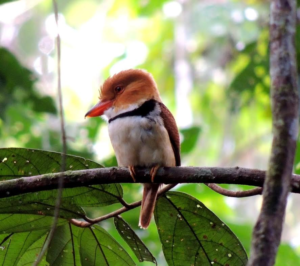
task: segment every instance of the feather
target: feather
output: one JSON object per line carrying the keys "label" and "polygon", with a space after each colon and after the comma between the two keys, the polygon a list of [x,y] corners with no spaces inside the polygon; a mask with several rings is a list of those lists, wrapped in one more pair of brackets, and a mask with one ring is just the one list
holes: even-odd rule
{"label": "feather", "polygon": [[[140,215],[139,224],[140,227],[145,229],[149,226],[153,212],[155,207],[157,195],[160,184],[150,183],[152,184],[144,184],[143,196]],[[163,103],[159,102],[159,104],[161,111],[160,115],[161,115],[164,125],[168,133],[174,154],[175,160],[174,164],[179,167],[181,163],[180,152],[180,140],[178,130],[175,119],[172,114],[168,109]]]}
{"label": "feather", "polygon": [[150,183],[145,183],[144,186],[142,202],[140,215],[139,222],[139,226],[144,229],[148,228],[149,225],[153,214],[156,202],[158,190],[160,186],[160,184]]}
{"label": "feather", "polygon": [[180,139],[178,130],[175,119],[174,118],[172,114],[169,110],[164,104],[160,102],[161,114],[163,121],[169,135],[170,140],[171,142],[175,157],[176,162],[176,166],[180,166],[181,164],[180,151]]}

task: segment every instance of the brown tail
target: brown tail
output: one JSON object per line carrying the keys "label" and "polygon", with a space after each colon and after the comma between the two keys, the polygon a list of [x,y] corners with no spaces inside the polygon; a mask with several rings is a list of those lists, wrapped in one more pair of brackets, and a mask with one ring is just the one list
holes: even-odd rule
{"label": "brown tail", "polygon": [[144,184],[143,196],[139,221],[139,226],[144,229],[148,228],[149,225],[154,211],[157,195],[160,184],[149,183],[145,183],[147,184]]}

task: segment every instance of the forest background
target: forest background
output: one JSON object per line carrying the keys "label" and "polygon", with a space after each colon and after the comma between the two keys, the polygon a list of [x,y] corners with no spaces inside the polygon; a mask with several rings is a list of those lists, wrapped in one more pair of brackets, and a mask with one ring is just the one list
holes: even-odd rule
{"label": "forest background", "polygon": [[[271,121],[268,35],[269,1],[146,1],[118,1],[74,0],[59,2],[60,32],[62,43],[62,82],[68,149],[68,153],[92,159],[108,167],[116,165],[105,122],[101,119],[84,119],[85,112],[97,102],[99,85],[110,75],[123,69],[142,68],[153,74],[165,103],[175,115],[182,137],[182,161],[184,166],[214,166],[227,167],[236,166],[266,170],[272,139]],[[57,33],[53,11],[52,1],[28,0],[8,3],[0,6],[0,147],[21,147],[57,151],[61,151],[61,143],[59,118],[57,114],[55,37]],[[261,196],[238,199],[221,196],[200,183],[178,186],[177,191],[187,192],[201,201],[232,229],[249,253],[252,230],[260,210]],[[282,241],[275,265],[297,265],[300,260],[299,196],[294,194],[289,197]],[[153,223],[146,231],[137,229],[139,208],[122,215],[136,231],[156,257],[160,266],[164,261],[156,227]],[[137,184],[123,184],[125,199],[129,202],[141,199],[141,186]],[[120,243],[124,243],[109,220],[101,223]],[[100,216],[114,207],[90,208],[91,216]],[[295,172],[300,173],[300,148],[296,151]],[[298,25],[296,45],[299,65],[300,34]],[[224,185],[225,188],[244,190],[245,186]]]}

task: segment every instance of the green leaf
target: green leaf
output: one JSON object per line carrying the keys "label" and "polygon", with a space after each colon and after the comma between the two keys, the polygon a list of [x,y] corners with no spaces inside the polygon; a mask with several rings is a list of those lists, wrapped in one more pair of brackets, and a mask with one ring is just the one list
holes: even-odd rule
{"label": "green leaf", "polygon": [[[74,226],[70,223],[65,224],[57,227],[55,231],[49,247],[41,265],[61,266],[62,265],[122,265],[134,265],[134,263],[127,253],[106,231],[97,225],[91,228],[82,228]],[[43,229],[38,231],[0,235],[0,265],[8,266],[15,265],[32,265],[44,245],[48,232]]]}
{"label": "green leaf", "polygon": [[[21,177],[45,174],[46,173],[55,173],[61,171],[61,167],[62,153],[53,152],[41,150],[32,149],[14,148],[0,148],[0,181]],[[70,155],[66,155],[66,170],[78,170],[96,168],[101,168],[101,165],[90,160],[85,159],[81,157]]]}
{"label": "green leaf", "polygon": [[39,231],[27,232],[23,233],[13,234],[2,243],[1,242],[0,259],[0,265],[5,266],[10,266],[17,265],[18,262],[30,247],[37,241],[41,239],[44,240],[45,238],[46,231],[40,230]]}
{"label": "green leaf", "polygon": [[115,217],[114,220],[115,225],[118,231],[121,236],[127,243],[130,247],[140,262],[147,261],[153,262],[157,265],[156,259],[155,258],[151,253],[144,243],[142,241],[136,234],[134,231],[124,219],[120,217]]}
{"label": "green leaf", "polygon": [[[29,193],[0,199],[0,232],[15,232],[37,230],[50,228],[55,207],[57,195],[57,189],[37,192],[35,193]],[[0,175],[2,179],[10,179],[23,176],[48,173],[54,171],[59,171],[61,166],[61,154],[59,153],[37,150],[13,148],[0,149],[0,156],[1,160],[0,167]],[[60,207],[59,217],[63,219],[78,218],[82,218],[85,214],[83,207],[100,207],[118,203],[123,194],[122,187],[118,184],[103,184],[99,185],[71,188],[67,188],[63,190],[61,206]],[[66,166],[68,169],[77,170],[92,168],[102,166],[98,164],[80,157],[68,155],[66,159]],[[60,224],[65,222],[61,219]]]}
{"label": "green leaf", "polygon": [[5,258],[7,254],[9,245],[10,245],[11,239],[11,238],[13,235],[13,233],[9,233],[11,234],[0,234],[0,261],[1,265],[3,265],[5,261]]}
{"label": "green leaf", "polygon": [[78,241],[78,234],[79,228],[72,225],[69,223],[63,226],[57,227],[48,250],[46,258],[47,262],[52,266],[71,265],[81,265],[80,260],[79,248]]}
{"label": "green leaf", "polygon": [[[0,151],[0,181],[16,178],[51,173],[60,172],[61,166],[62,153],[53,152],[33,149],[13,148],[2,148]],[[81,157],[70,155],[66,155],[66,170],[79,170],[96,168],[100,168],[103,166],[90,160],[85,159]],[[100,185],[88,186],[96,190],[102,190],[119,197],[123,197],[123,192],[120,184],[110,184],[108,185]],[[85,206],[91,206],[90,204]]]}
{"label": "green leaf", "polygon": [[14,233],[9,233],[11,234],[0,234],[0,250],[5,250],[6,248],[6,246],[4,246],[8,243],[7,242],[13,234]]}
{"label": "green leaf", "polygon": [[[110,188],[114,188],[114,186],[106,185],[95,187],[94,186],[63,189],[62,200],[60,210],[59,217],[66,219],[70,218],[83,217],[85,213],[82,207],[100,207],[118,203],[120,196],[116,190],[110,190]],[[57,190],[52,190],[50,191],[42,191],[34,193],[29,193],[7,198],[0,199],[0,214],[37,214],[45,216],[53,216],[57,195]]]}
{"label": "green leaf", "polygon": [[[18,262],[17,266],[33,265],[36,260],[38,255],[41,251],[45,242],[45,241],[48,236],[48,232],[44,233],[44,235],[42,235],[42,232],[46,232],[42,230],[40,238],[36,237],[36,241],[31,244],[24,253]],[[47,265],[49,265],[46,261],[45,255],[41,261],[39,265],[49,266]],[[36,232],[32,232],[33,236],[38,236],[38,235],[40,231],[34,231]],[[19,234],[13,234],[16,235],[18,237]],[[8,266],[12,265],[10,264],[6,265]]]}
{"label": "green leaf", "polygon": [[181,144],[181,152],[182,154],[186,154],[192,151],[192,150],[196,145],[201,129],[200,127],[191,127],[189,128],[180,130],[180,132],[183,136],[183,140]]}
{"label": "green leaf", "polygon": [[[53,221],[53,217],[41,215],[25,214],[0,214],[0,233],[3,234],[9,233],[24,232],[45,229],[49,229],[52,225]],[[58,219],[58,225],[61,225],[67,222],[65,219]]]}
{"label": "green leaf", "polygon": [[117,243],[104,229],[96,225],[90,228],[80,229],[78,240],[80,247],[80,251],[81,265],[85,266],[96,265],[112,265],[116,266],[135,265],[133,261],[124,248]]}
{"label": "green leaf", "polygon": [[212,263],[216,265],[222,265],[239,266],[246,265],[247,261],[247,256],[245,251],[238,239],[228,227],[214,214],[199,201],[191,196],[177,192],[168,192],[166,196],[158,199],[155,210],[155,219],[166,259],[169,265],[211,265]]}

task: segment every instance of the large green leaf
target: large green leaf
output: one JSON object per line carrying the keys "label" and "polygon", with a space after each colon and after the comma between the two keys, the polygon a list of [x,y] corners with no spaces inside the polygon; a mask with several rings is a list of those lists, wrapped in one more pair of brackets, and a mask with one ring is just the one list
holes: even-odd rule
{"label": "large green leaf", "polygon": [[[53,216],[57,194],[58,193],[54,190],[50,191],[44,191],[35,193],[25,194],[8,198],[0,199],[0,213],[3,214],[15,214],[13,215],[22,214],[36,214],[44,216]],[[83,187],[84,188],[70,189],[63,189],[63,195],[62,202],[60,206],[60,210],[59,217],[67,219],[68,218],[72,218],[81,217],[85,214],[81,207],[81,204],[76,204],[82,197],[85,199],[91,194],[91,198],[95,197],[93,193],[89,193],[92,189]],[[64,196],[69,192],[71,192],[73,196],[71,198]],[[101,197],[97,200],[101,203]],[[97,195],[101,196],[101,192]],[[87,196],[83,195],[87,193]]]}
{"label": "large green leaf", "polygon": [[[23,214],[0,214],[0,234],[12,233],[19,232],[24,232],[45,229],[50,229],[53,223],[53,217],[43,215]],[[58,225],[61,225],[67,222],[65,219],[58,219]]]}
{"label": "large green leaf", "polygon": [[112,265],[116,266],[135,265],[133,261],[124,248],[117,243],[104,229],[96,225],[90,228],[80,229],[78,240],[80,247],[80,251],[81,265],[85,266],[96,265]]}
{"label": "large green leaf", "polygon": [[[75,188],[63,189],[62,200],[60,208],[60,218],[73,218],[81,216],[85,214],[81,207],[100,207],[110,205],[119,202],[120,196],[114,185],[98,185],[100,186],[81,187]],[[7,198],[0,199],[0,213],[10,213],[14,214],[19,213],[48,215],[52,216],[57,196],[57,190],[52,190],[50,191],[44,191],[33,193],[24,194]]]}
{"label": "large green leaf", "polygon": [[[5,241],[2,241],[1,246],[2,252],[0,249],[0,265],[4,266],[8,266],[21,265],[17,263],[21,258],[32,245],[36,242],[40,240],[44,241],[46,235],[46,231],[40,230],[38,231],[28,232],[11,234],[9,237],[6,237]],[[36,256],[31,257],[34,259],[35,257]]]}
{"label": "large green leaf", "polygon": [[118,231],[121,236],[127,243],[130,247],[140,262],[145,261],[149,261],[154,263],[157,265],[156,259],[155,258],[139,237],[137,235],[134,231],[124,219],[120,217],[115,217],[114,219],[115,225]]}
{"label": "large green leaf", "polygon": [[[51,173],[60,172],[61,166],[62,154],[60,153],[33,149],[11,148],[2,148],[0,151],[0,181],[16,178]],[[85,159],[81,157],[70,155],[66,155],[66,170],[79,170],[96,168],[100,168],[103,166],[90,160]],[[99,185],[89,186],[90,190],[94,191],[105,191],[106,195],[110,195],[114,197],[123,197],[123,192],[120,184],[107,184],[103,185]],[[86,205],[81,202],[84,206],[99,206],[99,202],[93,202],[92,199],[86,199],[90,204]],[[72,190],[66,190],[65,194],[70,193],[70,197],[76,200],[71,194],[77,194],[73,188]],[[84,190],[79,192],[84,194]]]}
{"label": "large green leaf", "polygon": [[[9,198],[0,199],[0,233],[7,232],[17,232],[37,230],[49,228],[51,227],[53,220],[53,215],[55,207],[56,195],[57,195],[56,191],[44,191],[42,192],[34,193],[17,196]],[[81,187],[82,188],[65,189],[63,192],[63,196],[59,214],[59,225],[66,221],[62,219],[79,218],[84,217],[85,213],[82,208],[84,206],[105,206],[119,201],[117,197],[107,193],[106,191],[93,188]],[[68,193],[72,195],[71,197],[67,197]]]}
{"label": "large green leaf", "polygon": [[[65,224],[57,227],[55,231],[51,242],[46,254],[43,259],[41,265],[61,266],[86,265],[135,265],[130,257],[124,249],[103,229],[96,225],[91,228],[82,228],[74,226],[70,223]],[[21,265],[32,265],[43,246],[48,235],[48,231],[42,230],[36,231],[0,235],[0,265],[6,266]]]}
{"label": "large green leaf", "polygon": [[[32,149],[14,148],[0,148],[0,181],[19,177],[23,177],[43,174],[48,173],[53,173],[60,172],[61,168],[62,154],[60,153],[41,150]],[[78,170],[96,168],[101,168],[101,165],[90,160],[85,159],[81,157],[70,155],[66,155],[66,170]]]}
{"label": "large green leaf", "polygon": [[78,251],[79,246],[78,243],[78,231],[83,229],[74,226],[69,223],[62,226],[56,228],[55,233],[53,237],[47,253],[46,259],[48,263],[52,266],[69,265],[71,266],[76,265],[81,265],[80,260],[80,255]]}
{"label": "large green leaf", "polygon": [[[42,191],[34,193],[29,193],[0,199],[0,218],[4,219],[0,226],[0,233],[4,231],[9,232],[15,232],[35,230],[39,230],[42,228],[50,228],[56,202],[57,194],[57,190],[50,190],[48,191]],[[61,154],[59,153],[38,150],[11,148],[0,149],[0,156],[2,162],[0,164],[0,175],[4,180],[8,179],[37,174],[42,174],[54,171],[59,171],[61,166]],[[100,207],[118,203],[120,198],[123,196],[122,187],[118,184],[105,184],[74,188],[68,188],[63,190],[61,206],[60,207],[59,217],[65,219],[84,217],[85,213],[82,207]],[[68,155],[66,159],[66,166],[68,169],[77,170],[100,167],[100,165],[92,161],[86,160],[80,157]]]}
{"label": "large green leaf", "polygon": [[165,257],[169,265],[213,265],[211,264],[219,265],[242,266],[247,264],[247,256],[245,251],[238,239],[228,227],[215,215],[198,200],[188,195],[177,192],[168,192],[167,195],[158,199],[155,210],[155,219],[158,229]]}
{"label": "large green leaf", "polygon": [[[8,266],[19,265],[17,266],[33,265],[38,255],[42,248],[47,236],[48,236],[48,232],[43,230],[30,232],[20,233],[15,233],[8,235],[0,235],[0,264],[3,266]],[[48,265],[45,260],[45,258],[43,258],[40,265]]]}

